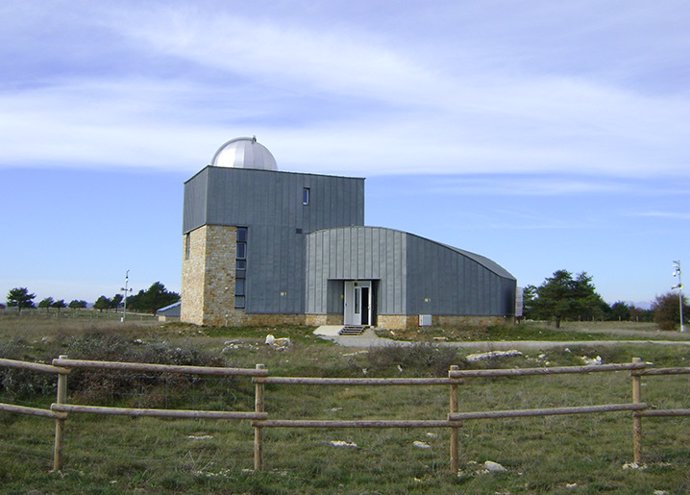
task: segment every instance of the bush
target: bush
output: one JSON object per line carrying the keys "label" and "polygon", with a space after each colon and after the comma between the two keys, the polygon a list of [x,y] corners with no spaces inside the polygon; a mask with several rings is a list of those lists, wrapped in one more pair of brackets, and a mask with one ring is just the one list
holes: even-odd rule
{"label": "bush", "polygon": [[[0,367],[0,394],[7,395],[8,397],[24,399],[40,395],[55,394],[56,386],[57,381],[54,375],[27,370]],[[0,344],[0,357],[7,359],[20,360],[29,360],[27,357],[31,346],[23,339],[16,339],[11,341]]]}
{"label": "bush", "polygon": [[434,376],[447,376],[450,365],[461,364],[456,349],[449,347],[443,347],[429,343],[420,343],[408,346],[396,345],[370,348],[367,356],[368,368],[377,371],[389,371],[394,370],[399,373],[399,366],[405,372],[416,374],[430,374]]}
{"label": "bush", "polygon": [[[152,373],[121,371],[75,369],[68,375],[68,389],[71,396],[79,401],[85,400],[89,402],[118,401],[138,407],[155,407],[188,400],[191,387],[197,391],[216,386],[220,381],[195,375],[185,375],[174,373]],[[190,348],[184,348],[164,342],[147,344],[138,339],[133,341],[120,335],[99,332],[77,337],[60,337],[43,350],[48,357],[42,361],[49,362],[59,354],[66,354],[70,358],[103,361],[138,362],[161,364],[203,366],[225,366],[224,358]],[[0,368],[0,393],[9,397],[24,398],[54,395],[56,390],[56,375],[16,369]],[[36,347],[20,339],[0,345],[0,357],[35,362]],[[223,380],[223,386],[237,387],[233,380]]]}
{"label": "bush", "polygon": [[[661,330],[675,330],[680,320],[680,309],[679,298],[677,294],[669,292],[659,297],[658,295],[652,307],[654,314],[654,320],[658,325]],[[686,303],[685,298],[683,298],[683,305],[684,317],[690,309]]]}

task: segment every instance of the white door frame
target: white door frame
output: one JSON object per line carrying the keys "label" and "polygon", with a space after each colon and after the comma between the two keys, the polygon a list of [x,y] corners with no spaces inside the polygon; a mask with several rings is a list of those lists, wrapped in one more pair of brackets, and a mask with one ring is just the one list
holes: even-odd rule
{"label": "white door frame", "polygon": [[[365,324],[371,325],[372,309],[372,281],[344,281],[344,325],[362,325],[362,320],[369,322]],[[367,300],[362,300],[363,288],[367,288]],[[362,311],[365,308],[367,312],[363,319]]]}

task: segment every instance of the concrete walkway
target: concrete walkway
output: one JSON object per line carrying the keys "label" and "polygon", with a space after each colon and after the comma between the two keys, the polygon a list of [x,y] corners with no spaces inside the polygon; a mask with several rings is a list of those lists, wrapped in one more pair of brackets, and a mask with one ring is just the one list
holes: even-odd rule
{"label": "concrete walkway", "polygon": [[[518,349],[534,350],[581,346],[592,347],[608,347],[626,345],[690,346],[690,340],[675,341],[667,340],[644,340],[614,340],[574,341],[483,341],[461,342],[432,342],[436,345],[455,347],[460,349],[479,350],[484,351]],[[364,348],[393,345],[404,346],[412,345],[418,342],[400,341],[378,337],[370,327],[360,336],[341,336],[337,334],[343,326],[321,326],[314,331],[315,335],[334,342],[345,347]]]}

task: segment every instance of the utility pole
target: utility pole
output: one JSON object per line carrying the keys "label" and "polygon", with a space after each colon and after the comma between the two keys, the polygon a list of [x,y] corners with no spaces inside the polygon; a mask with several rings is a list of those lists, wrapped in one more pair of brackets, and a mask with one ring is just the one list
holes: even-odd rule
{"label": "utility pole", "polygon": [[125,285],[124,287],[120,289],[124,292],[124,296],[123,300],[124,304],[123,309],[123,314],[121,318],[121,322],[124,323],[126,319],[127,299],[128,292],[130,292],[133,290],[130,288],[128,288],[128,278],[129,270],[126,271],[125,281]]}
{"label": "utility pole", "polygon": [[681,266],[680,260],[673,260],[674,267],[674,271],[673,276],[678,278],[678,284],[671,289],[678,289],[679,300],[680,320],[680,332],[685,332],[686,330],[684,325],[683,306],[683,287],[681,275],[682,275]]}

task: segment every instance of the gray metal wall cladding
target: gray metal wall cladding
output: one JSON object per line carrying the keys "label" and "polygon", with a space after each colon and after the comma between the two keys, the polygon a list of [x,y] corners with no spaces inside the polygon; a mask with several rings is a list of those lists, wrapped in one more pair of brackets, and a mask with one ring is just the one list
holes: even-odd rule
{"label": "gray metal wall cladding", "polygon": [[339,280],[378,280],[377,303],[378,314],[496,315],[513,315],[516,280],[493,262],[484,264],[478,261],[483,257],[471,257],[460,251],[414,235],[389,229],[369,227],[355,227],[318,231],[307,236],[307,265],[306,306],[308,314],[338,313],[342,311],[342,284]]}
{"label": "gray metal wall cladding", "polygon": [[[218,167],[208,166],[185,183],[183,234],[206,224],[240,226],[268,225],[301,228],[306,233],[321,229],[364,224],[364,179],[261,170]],[[306,207],[301,202],[304,187],[310,188],[310,204]]]}
{"label": "gray metal wall cladding", "polygon": [[406,305],[406,233],[385,228],[363,227],[329,229],[307,235],[307,264],[306,307],[307,313],[322,314],[343,312],[343,284],[331,281],[352,280],[379,280],[377,298],[377,309],[380,314],[404,314]]}
{"label": "gray metal wall cladding", "polygon": [[516,280],[507,271],[494,262],[483,257],[442,245],[414,235],[408,235],[407,249],[408,279],[407,302],[408,314],[466,315],[471,316],[510,316],[514,315]]}
{"label": "gray metal wall cladding", "polygon": [[[305,234],[318,229],[364,224],[364,179],[247,169],[238,169],[208,166],[185,183],[184,228],[185,233],[206,224],[248,227],[246,290],[246,313],[278,313],[301,314],[305,312],[304,292],[305,282]],[[303,205],[303,190],[310,187],[310,205]]]}

